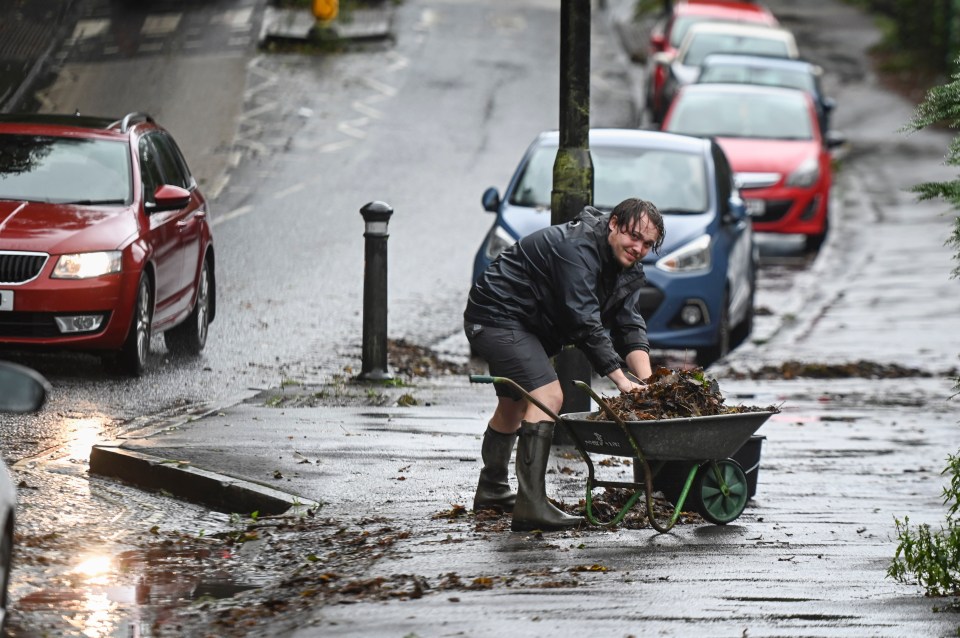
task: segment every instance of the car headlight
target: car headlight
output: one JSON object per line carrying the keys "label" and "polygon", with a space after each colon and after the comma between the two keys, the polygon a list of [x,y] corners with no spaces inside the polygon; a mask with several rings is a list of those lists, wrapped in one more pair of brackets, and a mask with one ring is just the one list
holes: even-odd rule
{"label": "car headlight", "polygon": [[505,249],[512,245],[516,241],[503,227],[496,225],[488,235],[485,248],[485,257],[489,260],[493,260]]}
{"label": "car headlight", "polygon": [[70,254],[60,256],[50,277],[68,279],[83,279],[96,277],[107,274],[121,272],[121,251],[105,251],[101,252]]}
{"label": "car headlight", "polygon": [[705,234],[663,257],[656,262],[656,267],[667,272],[688,272],[708,269],[711,265],[711,237]]}
{"label": "car headlight", "polygon": [[812,186],[819,180],[820,172],[819,163],[816,157],[811,157],[806,160],[794,171],[789,175],[786,181],[786,185],[790,186],[807,188]]}

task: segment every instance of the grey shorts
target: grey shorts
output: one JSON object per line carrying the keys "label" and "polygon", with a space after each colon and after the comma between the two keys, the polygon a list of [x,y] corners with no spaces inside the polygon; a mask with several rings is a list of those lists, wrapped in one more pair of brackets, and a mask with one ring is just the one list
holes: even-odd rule
{"label": "grey shorts", "polygon": [[[558,380],[556,371],[543,346],[534,334],[522,330],[497,328],[466,322],[464,326],[465,332],[472,349],[488,363],[490,375],[509,378],[529,392]],[[494,383],[497,396],[519,400],[524,397],[510,384]]]}

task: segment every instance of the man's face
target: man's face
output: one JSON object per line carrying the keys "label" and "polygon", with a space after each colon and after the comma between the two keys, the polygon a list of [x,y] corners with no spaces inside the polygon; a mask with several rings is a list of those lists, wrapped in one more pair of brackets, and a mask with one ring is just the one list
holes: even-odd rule
{"label": "man's face", "polygon": [[642,260],[652,248],[659,238],[659,233],[655,225],[645,215],[638,221],[622,232],[619,227],[619,219],[611,217],[609,223],[610,232],[608,236],[608,241],[612,248],[615,257],[623,268],[628,268],[638,261]]}

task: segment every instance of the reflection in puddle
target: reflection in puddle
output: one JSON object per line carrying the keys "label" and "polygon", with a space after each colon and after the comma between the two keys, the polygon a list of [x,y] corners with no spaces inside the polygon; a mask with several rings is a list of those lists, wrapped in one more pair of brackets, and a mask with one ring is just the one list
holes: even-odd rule
{"label": "reflection in puddle", "polygon": [[27,630],[27,626],[40,626],[36,616],[50,613],[67,622],[81,635],[90,638],[121,636],[132,638],[154,635],[154,630],[164,627],[173,610],[186,606],[197,600],[229,597],[243,591],[258,588],[256,584],[237,582],[226,573],[212,566],[212,557],[220,562],[234,558],[230,551],[220,549],[214,558],[211,548],[196,547],[196,541],[192,539],[186,547],[168,541],[149,548],[125,551],[118,554],[94,553],[78,556],[76,565],[63,574],[61,587],[44,589],[24,595],[15,602],[9,632],[12,637],[41,635]]}

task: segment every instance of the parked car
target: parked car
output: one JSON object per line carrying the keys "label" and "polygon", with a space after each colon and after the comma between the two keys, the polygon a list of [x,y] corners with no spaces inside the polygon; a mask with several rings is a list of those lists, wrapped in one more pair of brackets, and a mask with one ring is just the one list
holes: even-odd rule
{"label": "parked car", "polygon": [[674,56],[659,53],[655,58],[667,69],[661,93],[660,109],[652,113],[653,121],[659,123],[673,99],[681,87],[696,82],[702,63],[707,56],[714,53],[744,53],[793,58],[799,58],[799,50],[794,36],[789,30],[776,27],[708,22],[692,25]]}
{"label": "parked car", "polygon": [[825,95],[822,86],[823,69],[819,65],[800,59],[740,54],[710,54],[702,61],[697,83],[740,83],[793,88],[804,91],[810,94],[817,109],[821,132],[829,131],[829,117],[835,106],[835,100]]}
{"label": "parked car", "polygon": [[645,89],[646,107],[652,113],[663,113],[667,106],[661,103],[661,93],[668,66],[656,62],[653,57],[660,52],[672,56],[679,47],[690,26],[702,22],[746,23],[770,26],[779,26],[778,20],[768,8],[758,3],[721,0],[687,0],[672,3],[671,9],[655,23],[651,31],[647,60]]}
{"label": "parked car", "polygon": [[831,150],[844,142],[843,135],[831,132],[825,136],[821,133],[814,104],[808,93],[794,89],[740,84],[693,84],[682,89],[668,112],[662,128],[669,132],[713,138],[722,146],[730,160],[756,231],[764,232],[804,234],[808,250],[818,249],[826,237],[829,226],[829,204],[832,180]]}
{"label": "parked car", "polygon": [[[606,212],[628,197],[640,197],[654,202],[665,217],[665,241],[659,254],[650,254],[642,261],[648,282],[640,303],[652,347],[660,349],[695,349],[697,364],[707,367],[748,336],[752,328],[757,258],[750,223],[723,150],[711,140],[636,129],[592,129],[588,137],[594,172],[594,206]],[[495,187],[488,188],[482,198],[484,209],[497,215],[474,260],[474,281],[500,252],[524,235],[549,225],[554,162],[560,140],[557,131],[540,133],[528,148],[502,196]]]}
{"label": "parked car", "polygon": [[168,349],[197,355],[205,346],[209,325],[216,313],[215,259],[207,203],[173,137],[147,114],[131,113],[119,119],[65,115],[0,115],[0,347],[75,349],[100,353],[106,362],[131,375],[141,375],[146,367],[152,333],[163,332]]}
{"label": "parked car", "polygon": [[[49,384],[40,374],[33,370],[20,365],[7,362],[0,362],[0,412],[24,413],[36,411],[43,405],[50,390]],[[16,489],[5,465],[0,460],[0,633],[4,632],[9,604],[8,589],[12,565],[17,498]]]}

